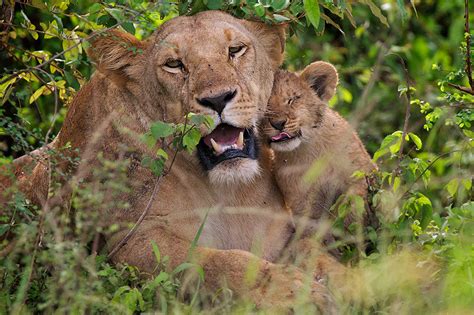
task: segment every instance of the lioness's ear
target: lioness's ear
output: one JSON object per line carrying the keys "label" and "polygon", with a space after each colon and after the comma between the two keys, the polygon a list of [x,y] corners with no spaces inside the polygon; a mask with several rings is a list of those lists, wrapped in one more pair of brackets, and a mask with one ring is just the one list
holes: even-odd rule
{"label": "lioness's ear", "polygon": [[256,22],[243,20],[244,24],[249,31],[254,34],[259,42],[263,45],[269,56],[272,63],[272,65],[275,69],[279,67],[282,63],[284,58],[284,54],[286,37],[286,30],[287,26],[283,24],[277,25],[267,25],[261,22]]}
{"label": "lioness's ear", "polygon": [[87,52],[92,61],[96,63],[99,70],[106,73],[123,75],[126,74],[126,67],[130,66],[137,57],[143,53],[143,51],[146,47],[146,42],[138,40],[133,36],[127,33],[117,30],[113,30],[97,35],[91,42],[92,45]]}
{"label": "lioness's ear", "polygon": [[334,96],[338,82],[338,75],[337,71],[333,65],[329,63],[321,61],[313,63],[309,65],[304,69],[300,75],[301,78],[307,82],[320,98],[324,101],[328,101]]}

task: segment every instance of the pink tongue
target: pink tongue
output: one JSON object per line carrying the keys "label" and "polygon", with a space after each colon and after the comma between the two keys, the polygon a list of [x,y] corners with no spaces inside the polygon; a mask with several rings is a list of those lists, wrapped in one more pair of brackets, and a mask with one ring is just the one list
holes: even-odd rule
{"label": "pink tongue", "polygon": [[285,132],[281,132],[281,133],[275,136],[273,136],[271,137],[272,141],[278,141],[291,138],[289,134]]}
{"label": "pink tongue", "polygon": [[231,145],[236,143],[239,137],[239,133],[244,131],[244,129],[235,127],[225,124],[221,124],[210,134],[203,138],[205,144],[212,148],[210,141],[211,138],[219,144],[222,145]]}

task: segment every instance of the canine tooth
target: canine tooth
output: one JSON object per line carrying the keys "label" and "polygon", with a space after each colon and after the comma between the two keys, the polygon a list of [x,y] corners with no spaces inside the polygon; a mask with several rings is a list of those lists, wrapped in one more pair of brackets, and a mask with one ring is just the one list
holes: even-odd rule
{"label": "canine tooth", "polygon": [[212,145],[212,146],[216,153],[221,153],[223,150],[223,148],[212,138],[211,137],[210,141]]}
{"label": "canine tooth", "polygon": [[236,144],[237,148],[242,149],[244,145],[244,133],[241,131],[239,134],[238,140],[237,140]]}

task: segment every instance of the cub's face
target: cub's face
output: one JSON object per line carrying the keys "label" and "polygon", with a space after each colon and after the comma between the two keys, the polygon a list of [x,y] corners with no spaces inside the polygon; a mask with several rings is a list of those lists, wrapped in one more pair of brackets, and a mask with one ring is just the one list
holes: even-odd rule
{"label": "cub's face", "polygon": [[274,83],[271,96],[269,100],[267,110],[261,127],[264,139],[276,151],[292,151],[299,147],[302,143],[313,141],[314,129],[319,127],[327,102],[334,94],[337,83],[337,72],[333,66],[324,62],[315,62],[307,67],[299,76],[291,72],[280,70],[275,75]]}

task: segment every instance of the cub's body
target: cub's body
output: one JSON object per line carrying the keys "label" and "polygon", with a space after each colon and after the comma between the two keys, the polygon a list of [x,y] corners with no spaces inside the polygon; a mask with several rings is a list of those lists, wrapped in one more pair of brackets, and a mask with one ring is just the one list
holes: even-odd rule
{"label": "cub's body", "polygon": [[326,104],[334,94],[338,79],[336,70],[332,65],[322,62],[316,62],[307,67],[299,76],[293,73],[281,71],[276,74],[272,94],[267,112],[268,120],[264,125],[263,130],[267,140],[274,151],[274,172],[278,185],[284,196],[285,201],[296,215],[317,219],[334,216],[329,210],[336,200],[342,194],[359,195],[365,199],[367,194],[367,184],[365,178],[351,176],[357,171],[368,173],[376,168],[356,133],[346,120]]}

